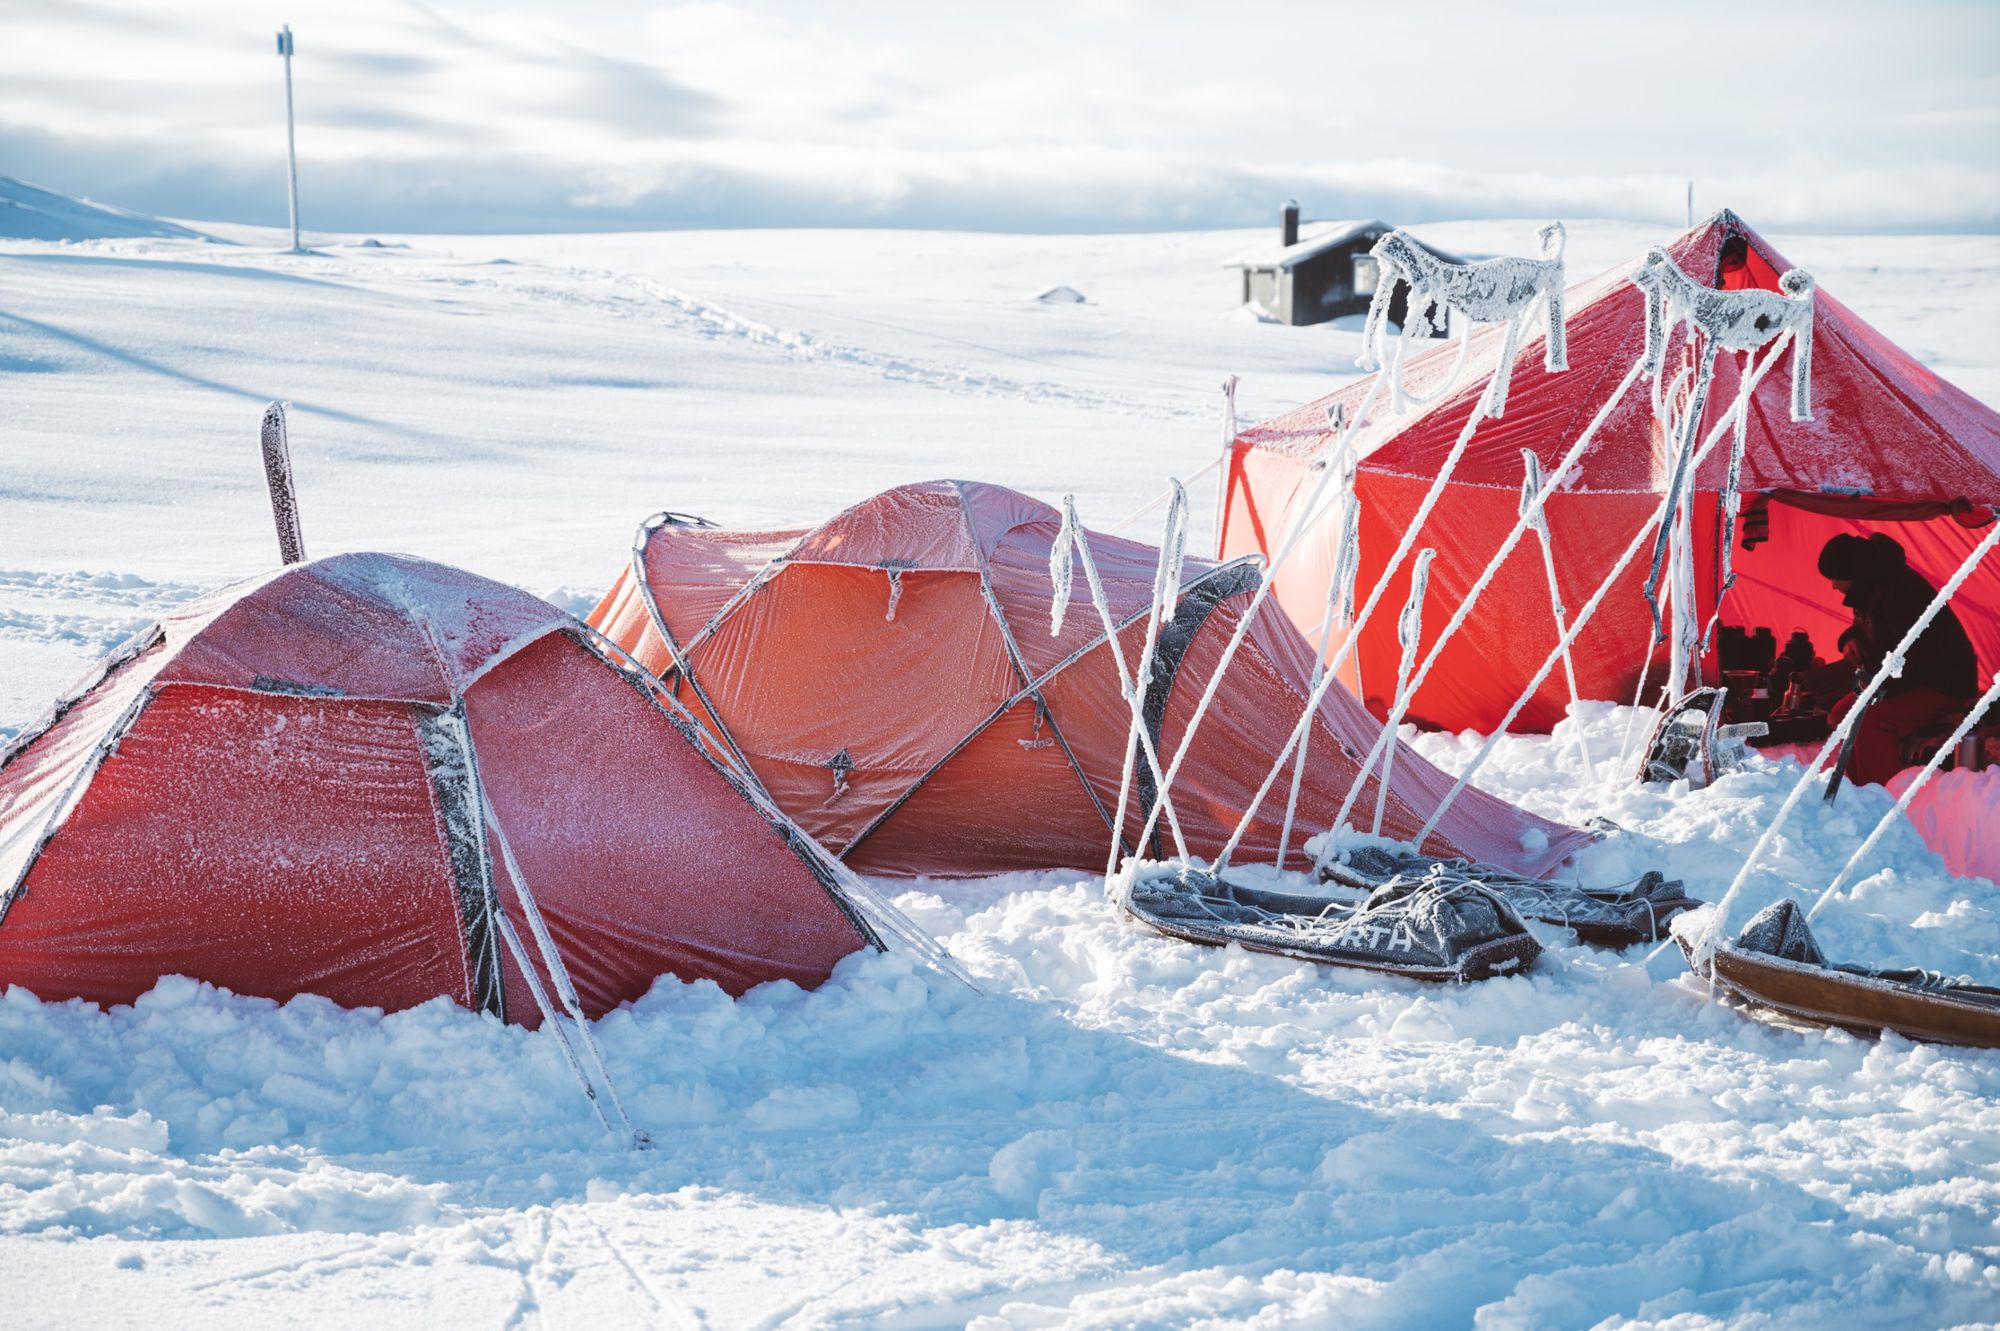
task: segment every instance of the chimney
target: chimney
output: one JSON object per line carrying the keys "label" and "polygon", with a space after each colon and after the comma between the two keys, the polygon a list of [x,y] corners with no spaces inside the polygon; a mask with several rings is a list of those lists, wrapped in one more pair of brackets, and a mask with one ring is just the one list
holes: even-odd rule
{"label": "chimney", "polygon": [[1298,243],[1300,209],[1296,200],[1288,200],[1283,206],[1281,214],[1281,244],[1287,248]]}

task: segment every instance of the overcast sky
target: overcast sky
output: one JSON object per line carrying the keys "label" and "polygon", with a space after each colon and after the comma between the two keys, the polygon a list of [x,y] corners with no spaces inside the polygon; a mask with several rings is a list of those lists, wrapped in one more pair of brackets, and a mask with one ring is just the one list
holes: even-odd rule
{"label": "overcast sky", "polygon": [[0,0],[0,174],[150,212],[197,219],[284,222],[283,91],[272,31],[294,26],[302,209],[308,225],[347,231],[613,229],[666,226],[881,225],[1040,231],[1151,229],[1262,224],[1290,194],[1313,216],[1382,215],[1401,222],[1496,215],[1678,219],[1690,176],[1700,212],[1728,203],[1763,227],[1857,230],[2000,230],[2000,5],[1979,0],[1599,3],[1127,3],[1122,0],[1021,0],[982,6],[922,0],[563,6],[369,0],[287,4]]}

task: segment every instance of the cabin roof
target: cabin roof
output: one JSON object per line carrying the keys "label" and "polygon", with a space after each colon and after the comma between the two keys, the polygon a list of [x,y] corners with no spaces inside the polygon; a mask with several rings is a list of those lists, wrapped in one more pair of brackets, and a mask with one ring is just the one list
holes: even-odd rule
{"label": "cabin roof", "polygon": [[1370,231],[1385,232],[1393,228],[1379,219],[1312,222],[1301,227],[1299,242],[1289,246],[1267,246],[1244,252],[1224,266],[1267,269],[1290,269],[1305,260],[1349,242]]}

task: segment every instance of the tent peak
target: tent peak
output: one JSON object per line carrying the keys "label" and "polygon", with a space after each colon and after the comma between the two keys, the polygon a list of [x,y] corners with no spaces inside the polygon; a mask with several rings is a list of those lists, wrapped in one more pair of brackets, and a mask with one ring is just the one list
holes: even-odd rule
{"label": "tent peak", "polygon": [[[285,567],[219,589],[165,618],[159,626],[171,661],[161,669],[161,682],[201,683],[271,692],[308,692],[450,704],[467,683],[502,657],[573,621],[566,613],[526,591],[471,573],[409,555],[354,551]],[[370,648],[357,652],[351,644],[364,632]]]}

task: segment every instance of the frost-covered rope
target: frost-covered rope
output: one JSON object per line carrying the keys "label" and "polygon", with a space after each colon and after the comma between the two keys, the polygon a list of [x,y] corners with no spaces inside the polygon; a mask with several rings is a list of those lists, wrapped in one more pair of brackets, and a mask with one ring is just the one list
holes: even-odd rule
{"label": "frost-covered rope", "polygon": [[[1478,426],[1486,418],[1480,402],[1474,405],[1458,435],[1401,536],[1396,547],[1371,590],[1352,627],[1314,696],[1315,700],[1308,708],[1307,717],[1329,681],[1334,679],[1360,639],[1362,633],[1387,592],[1391,581],[1409,555],[1424,524],[1446,489]],[[1180,763],[1189,751],[1193,730],[1202,718],[1233,653],[1226,653],[1211,676],[1208,687],[1190,722],[1188,735],[1168,772],[1169,781],[1177,774]],[[1262,597],[1274,581],[1273,570],[1268,572],[1250,608],[1237,626],[1237,636],[1231,639],[1232,649],[1238,642]],[[1279,769],[1290,755],[1289,743],[1277,760]],[[1244,814],[1238,830],[1244,827],[1254,811],[1255,805]],[[1227,863],[1227,850],[1218,865]],[[1268,791],[1268,781],[1259,797]],[[1294,731],[1293,743],[1297,742],[1298,732]]]}
{"label": "frost-covered rope", "polygon": [[[1150,750],[1152,742],[1143,707],[1145,693],[1151,680],[1154,656],[1161,625],[1173,615],[1179,599],[1181,572],[1184,563],[1188,504],[1185,489],[1177,479],[1170,482],[1171,498],[1166,515],[1145,634],[1133,687],[1125,690],[1131,715],[1128,735],[1123,754],[1120,785],[1106,874],[1107,880],[1116,868],[1137,755],[1142,743]],[[1093,597],[1105,611],[1094,576],[1094,561],[1086,552],[1086,577],[1092,579]],[[1183,861],[1187,857],[1178,822],[1170,815],[1170,824]],[[1149,758],[1157,780],[1159,769],[1156,753]],[[1123,685],[1123,656],[1117,659]],[[1066,499],[1066,507],[1073,508],[1073,496]],[[1107,634],[1115,636],[1106,617]]]}
{"label": "frost-covered rope", "polygon": [[1882,818],[1807,912],[1807,920],[1813,919],[1839,889],[1850,881],[1853,873],[1894,822],[1901,817],[1921,789],[2000,698],[2000,671],[1996,671],[1988,688],[1939,747],[1924,767],[1905,789],[1892,807]]}
{"label": "frost-covered rope", "polygon": [[[1070,544],[1083,568],[1093,604],[1101,620],[1112,653],[1121,695],[1135,715],[1143,715],[1143,692],[1132,680],[1099,574],[1071,495],[1065,496],[1063,532],[1069,533]],[[1154,816],[1164,809],[1180,860],[1188,860],[1184,836],[1167,791],[1167,783],[1149,729],[1141,723],[1138,727],[1140,749],[1153,772],[1159,791]],[[1123,822],[1125,800],[1128,796],[1132,756],[1128,747],[1125,789],[1112,830],[1112,856],[1114,869]],[[1154,825],[1149,821],[1136,845],[1142,849]],[[1156,573],[1156,592],[1160,582]]]}
{"label": "frost-covered rope", "polygon": [[[1329,508],[1320,507],[1320,500],[1340,469],[1328,465],[1289,523],[1288,532],[1267,565],[1247,607],[1235,625],[1189,719],[1180,746],[1160,782],[1160,799],[1165,800],[1215,697],[1226,672],[1245,639],[1256,616],[1272,592],[1278,571]],[[1359,410],[1335,426],[1336,438],[1331,454],[1342,456],[1363,423],[1382,386],[1382,375],[1373,377]],[[1159,813],[1157,807],[1139,837],[1141,847],[1151,835]]]}
{"label": "frost-covered rope", "polygon": [[524,977],[546,1027],[556,1039],[568,1065],[606,1133],[616,1133],[594,1086],[585,1070],[545,988],[542,983],[512,922],[502,909],[495,908],[494,915],[504,941]]}
{"label": "frost-covered rope", "polygon": [[1392,410],[1397,414],[1404,414],[1412,407],[1423,408],[1434,404],[1454,390],[1468,360],[1474,321],[1461,318],[1457,349],[1452,365],[1429,394],[1419,394],[1409,389],[1403,377],[1404,367],[1410,355],[1418,320],[1426,317],[1420,315],[1411,317],[1398,337],[1390,338],[1379,332],[1374,357],[1381,362],[1390,382]]}
{"label": "frost-covered rope", "polygon": [[[1810,383],[1814,282],[1808,273],[1795,268],[1781,276],[1778,293],[1759,289],[1717,290],[1691,279],[1661,247],[1652,248],[1633,279],[1645,294],[1645,341],[1642,360],[1654,378],[1655,413],[1661,415],[1661,390],[1670,327],[1686,325],[1690,345],[1699,334],[1701,346],[1674,437],[1674,469],[1668,492],[1678,503],[1690,503],[1694,479],[1687,464],[1705,411],[1718,352],[1726,350],[1752,354],[1776,340],[1772,359],[1787,345],[1795,346],[1789,415],[1794,422],[1811,421]],[[1644,593],[1652,613],[1652,646],[1662,640],[1659,590],[1663,563],[1673,551],[1674,575],[1692,585],[1692,551],[1685,548],[1688,523],[1671,511],[1661,526]],[[1694,637],[1697,611],[1690,596],[1686,605],[1676,605],[1675,644],[1669,693],[1681,694],[1686,656],[1693,647],[1678,640]],[[1738,411],[1738,440],[1724,497],[1725,519],[1732,539],[1734,515],[1730,508],[1740,476],[1742,445],[1747,432],[1747,412]],[[1746,373],[1738,397],[1746,396],[1752,379]]]}
{"label": "frost-covered rope", "polygon": [[[1561,651],[1575,640],[1615,583],[1636,556],[1645,539],[1668,518],[1670,507],[1670,495],[1651,515],[1567,631],[1496,728],[1424,824],[1415,844],[1421,845],[1493,750],[1502,736],[1553,668]],[[1732,424],[1732,414],[1725,414],[1704,440],[1691,462],[1697,469]],[[1770,356],[1754,374],[1759,377],[1777,359]],[[1748,403],[1748,393],[1738,400]]]}
{"label": "frost-covered rope", "polygon": [[1844,742],[1888,679],[1900,676],[1906,654],[1996,543],[2000,545],[2000,521],[1996,521],[1914,622],[1895,647],[1885,657],[1868,685],[1859,693],[1838,726],[1831,733],[1752,848],[1710,916],[1696,947],[1695,961],[1705,966],[1712,958],[1731,906],[1747,881],[1752,870],[1819,774],[1821,764]]}
{"label": "frost-covered rope", "polygon": [[[1410,592],[1398,622],[1398,636],[1401,653],[1391,709],[1384,721],[1384,729],[1392,733],[1398,730],[1411,700],[1408,683],[1421,644],[1422,614],[1427,593],[1430,567],[1437,551],[1426,546],[1418,555],[1412,567]],[[1385,750],[1370,831],[1372,836],[1380,834],[1397,746],[1391,745]],[[1361,787],[1357,782],[1350,788],[1337,823],[1344,823],[1354,797]]]}
{"label": "frost-covered rope", "polygon": [[1050,618],[1050,637],[1060,637],[1073,592],[1074,549],[1079,532],[1078,519],[1073,504],[1064,504],[1062,523],[1050,553],[1050,571],[1052,590]]}
{"label": "frost-covered rope", "polygon": [[1797,346],[1791,382],[1790,419],[1797,424],[1813,420],[1810,397],[1812,332],[1815,283],[1807,271],[1794,268],[1781,275],[1778,292],[1754,288],[1722,291],[1699,282],[1681,270],[1664,247],[1651,247],[1633,279],[1646,295],[1645,347],[1642,356],[1648,372],[1657,375],[1663,370],[1669,326],[1684,325],[1693,333],[1702,334],[1709,348],[1745,352],[1760,349],[1782,333],[1792,333]]}
{"label": "frost-covered rope", "polygon": [[[646,1149],[651,1145],[648,1135],[634,1126],[621,1102],[581,1004],[580,998],[542,915],[531,888],[512,851],[510,841],[482,782],[475,777],[486,823],[492,831],[528,925],[550,975],[556,995],[573,1022],[590,1063],[605,1090],[630,1144],[636,1149]],[[504,918],[504,909],[497,913]]]}
{"label": "frost-covered rope", "polygon": [[1665,494],[1669,506],[1658,531],[1650,569],[1642,590],[1650,612],[1649,650],[1661,641],[1663,612],[1660,588],[1672,548],[1679,506],[1689,501],[1695,474],[1692,460],[1712,378],[1716,348],[1712,342],[1704,347],[1686,402],[1670,401],[1671,464]]}
{"label": "frost-covered rope", "polygon": [[1238,430],[1236,395],[1240,379],[1233,372],[1223,380],[1220,387],[1223,398],[1223,407],[1221,417],[1221,449],[1217,459],[1218,467],[1215,510],[1215,533],[1218,557],[1226,524],[1231,461]]}
{"label": "frost-covered rope", "polygon": [[1618,578],[1635,559],[1644,541],[1659,523],[1662,516],[1657,509],[1647,520],[1565,634],[1556,651],[1548,656],[1517,700],[1429,816],[1412,843],[1421,846],[1506,733],[1508,727],[1553,668],[1563,647],[1571,643],[1594,615]]}
{"label": "frost-covered rope", "polygon": [[[1105,535],[1119,535],[1148,514],[1173,500],[1173,486],[1171,485],[1112,525],[1098,530]],[[1175,484],[1189,485],[1221,467],[1225,459],[1219,456],[1188,475],[1184,481]]]}
{"label": "frost-covered rope", "polygon": [[[1452,637],[1470,616],[1482,594],[1526,532],[1526,518],[1520,516],[1465,597],[1413,676],[1410,693],[1415,696]],[[1640,374],[1640,365],[1636,361],[1573,444],[1543,486],[1532,506],[1537,512],[1560,487]],[[1292,746],[1299,741],[1351,645],[1358,639],[1358,629],[1349,639],[1327,675],[1309,697],[1305,712],[1273,768],[1280,769]],[[1394,739],[1392,733],[1383,729],[1355,777],[1356,782],[1364,782],[1384,747]],[[1256,800],[1246,809],[1222,858],[1224,863],[1242,838],[1264,794],[1261,789]]]}
{"label": "frost-covered rope", "polygon": [[[1502,415],[1518,350],[1531,317],[1538,308],[1546,311],[1545,369],[1553,373],[1568,369],[1563,295],[1566,233],[1559,220],[1540,229],[1541,258],[1511,256],[1469,263],[1442,259],[1399,228],[1380,238],[1370,252],[1378,265],[1378,281],[1364,328],[1360,367],[1373,370],[1376,350],[1387,348],[1383,333],[1398,278],[1407,291],[1404,342],[1432,304],[1441,304],[1469,323],[1503,323],[1506,328],[1501,352],[1480,404],[1481,413],[1497,418]],[[1401,354],[1385,365],[1395,411],[1402,412],[1410,400],[1402,384]],[[1453,383],[1463,362],[1463,351],[1446,383]]]}
{"label": "frost-covered rope", "polygon": [[1712,612],[1702,634],[1701,652],[1705,657],[1718,625],[1725,601],[1737,580],[1734,557],[1734,550],[1741,499],[1741,480],[1743,464],[1747,449],[1747,410],[1737,415],[1737,425],[1720,505],[1724,526],[1719,554],[1720,580]]}
{"label": "frost-covered rope", "polygon": [[[1342,485],[1348,502],[1332,575],[1328,582],[1326,605],[1318,638],[1308,695],[1317,688],[1326,672],[1331,635],[1336,626],[1344,630],[1350,625],[1354,609],[1354,593],[1359,561],[1359,505],[1353,491],[1354,473],[1350,462]],[[1299,742],[1274,866],[1282,872],[1290,841],[1310,745],[1310,732]]]}
{"label": "frost-covered rope", "polygon": [[[1553,619],[1559,640],[1566,628],[1567,611],[1562,598],[1546,509],[1535,502],[1543,487],[1543,478],[1538,457],[1532,449],[1523,448],[1524,478],[1519,511],[1536,535],[1549,591]],[[1570,702],[1570,712],[1575,717],[1581,698],[1571,651],[1565,649],[1562,656]],[[1573,727],[1577,749],[1586,780],[1595,781],[1595,770],[1590,758],[1581,720],[1578,716]]]}

